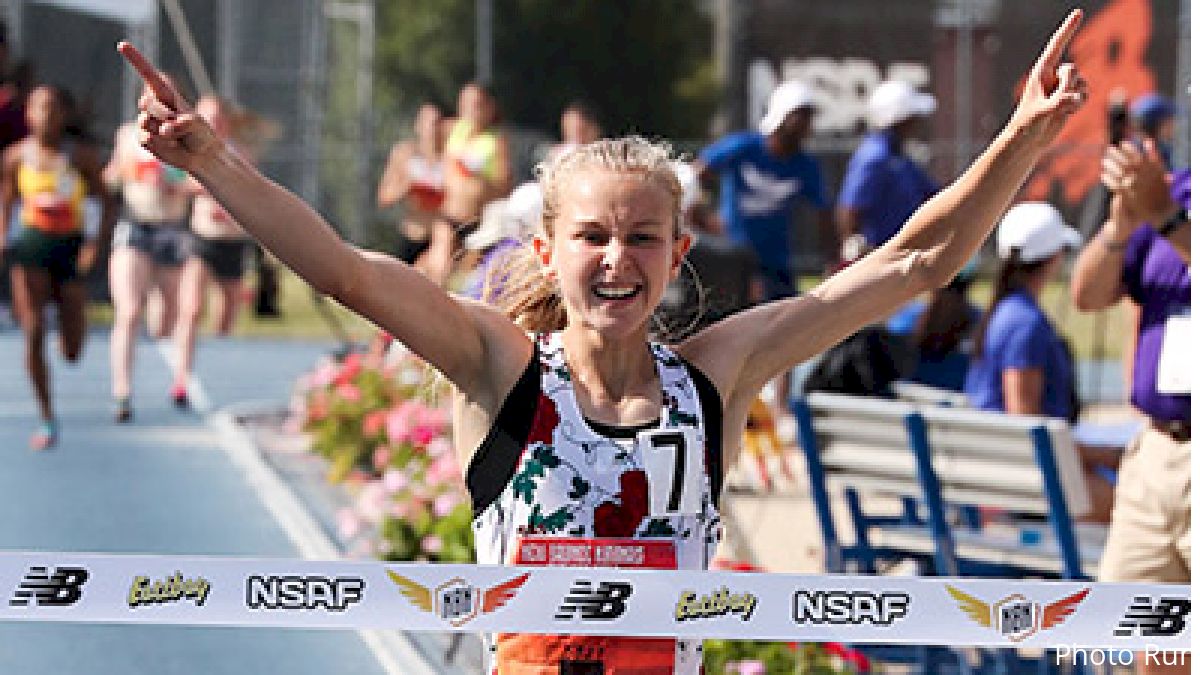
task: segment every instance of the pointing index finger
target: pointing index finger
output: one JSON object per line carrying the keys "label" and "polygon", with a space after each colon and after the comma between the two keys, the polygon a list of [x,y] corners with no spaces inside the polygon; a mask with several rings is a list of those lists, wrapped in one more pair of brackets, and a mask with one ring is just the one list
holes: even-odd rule
{"label": "pointing index finger", "polygon": [[1035,73],[1044,80],[1053,78],[1056,67],[1062,60],[1068,44],[1082,23],[1082,10],[1074,9],[1065,19],[1048,42],[1035,65]]}
{"label": "pointing index finger", "polygon": [[173,110],[179,113],[179,106],[180,102],[172,86],[145,56],[135,47],[127,41],[120,41],[117,46],[118,51],[133,67],[138,74],[159,100]]}

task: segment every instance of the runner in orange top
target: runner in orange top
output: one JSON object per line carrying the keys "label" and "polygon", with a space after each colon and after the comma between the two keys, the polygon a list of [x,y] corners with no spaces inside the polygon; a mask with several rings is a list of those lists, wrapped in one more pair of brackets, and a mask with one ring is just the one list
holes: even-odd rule
{"label": "runner in orange top", "polygon": [[[951,278],[979,248],[1049,143],[1083,101],[1085,87],[1072,65],[1057,65],[1082,16],[1074,11],[1047,45],[1007,126],[961,178],[917,211],[896,237],[803,296],[765,304],[717,322],[676,346],[657,345],[650,340],[651,317],[669,280],[678,273],[690,241],[680,219],[681,190],[668,149],[635,137],[600,141],[566,154],[541,170],[544,205],[542,231],[530,242],[525,263],[503,276],[505,296],[499,308],[451,295],[399,260],[349,246],[312,209],[229,151],[131,45],[120,48],[148,83],[139,118],[144,143],[163,159],[194,174],[250,233],[311,284],[381,326],[443,373],[455,385],[454,440],[477,513],[474,528],[479,561],[533,563],[554,545],[588,553],[594,565],[633,564],[702,569],[720,532],[716,506],[720,474],[734,458],[749,406],[768,380]],[[695,645],[670,639],[519,636],[500,636],[494,671],[503,675],[697,673],[702,659]],[[619,613],[629,588],[573,588],[566,596],[545,599],[568,635],[577,622]]]}
{"label": "runner in orange top", "polygon": [[[97,256],[97,241],[106,242],[112,227],[112,207],[100,180],[100,160],[93,146],[67,136],[65,130],[69,107],[66,92],[50,86],[38,86],[29,95],[26,111],[29,136],[5,149],[0,177],[0,242],[5,244],[4,253],[12,263],[10,275],[15,313],[26,337],[25,365],[31,379],[42,422],[29,443],[37,451],[54,445],[59,431],[52,404],[48,369],[43,352],[46,329],[43,309],[49,301],[57,304],[61,351],[66,360],[75,361],[83,350],[85,290],[80,278],[89,271]],[[89,194],[102,197],[101,229],[97,238],[85,237],[86,201]],[[9,233],[15,209],[17,231]]]}

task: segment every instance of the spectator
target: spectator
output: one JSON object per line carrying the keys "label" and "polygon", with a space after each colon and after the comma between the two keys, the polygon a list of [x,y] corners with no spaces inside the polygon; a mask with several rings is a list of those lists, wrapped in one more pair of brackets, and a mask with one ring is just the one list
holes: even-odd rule
{"label": "spectator", "polygon": [[996,283],[992,302],[981,322],[965,389],[973,405],[981,409],[1021,414],[1046,415],[1074,421],[1078,414],[1078,407],[1073,388],[1074,370],[1070,354],[1066,344],[1038,303],[1039,294],[1061,269],[1067,249],[1079,246],[1079,234],[1064,222],[1057,209],[1047,203],[1023,203],[1015,206],[1005,215],[997,229],[997,243],[1002,266]]}
{"label": "spectator", "polygon": [[961,271],[950,284],[931,293],[928,298],[912,302],[888,320],[887,329],[895,334],[905,336],[916,351],[917,359],[915,369],[908,379],[924,385],[955,391],[963,391],[970,358],[970,342],[983,312],[969,300],[968,294],[977,266],[974,262]]}
{"label": "spectator", "polygon": [[1130,113],[1136,129],[1142,137],[1154,141],[1158,154],[1168,169],[1172,166],[1171,147],[1174,140],[1176,107],[1170,99],[1158,93],[1147,93],[1135,99],[1130,109]]}
{"label": "spectator", "polygon": [[516,187],[506,199],[493,201],[485,209],[478,228],[466,238],[465,248],[477,258],[477,262],[471,266],[463,294],[468,297],[494,303],[513,262],[513,254],[526,245],[540,232],[542,211],[542,195],[540,185],[536,182],[528,182]]}
{"label": "spectator", "polygon": [[763,290],[757,275],[758,263],[753,249],[745,244],[732,241],[722,233],[720,219],[704,205],[698,179],[692,166],[678,161],[674,166],[683,190],[681,204],[685,223],[692,236],[692,245],[685,258],[691,271],[683,273],[669,284],[660,306],[671,337],[683,338],[727,316],[751,306],[761,299]]}
{"label": "spectator", "polygon": [[581,101],[573,101],[564,108],[560,121],[561,142],[551,148],[546,159],[550,160],[573,149],[586,145],[600,139],[602,135],[602,127],[595,109],[588,103]]}
{"label": "spectator", "polygon": [[870,248],[878,247],[893,236],[913,212],[937,191],[937,185],[905,152],[905,143],[917,137],[924,118],[936,110],[936,99],[930,94],[919,92],[908,81],[890,80],[881,84],[871,96],[868,108],[870,125],[875,130],[866,136],[850,160],[838,200],[837,221],[844,248],[857,248],[849,243],[859,235]]}
{"label": "spectator", "polygon": [[[1066,224],[1057,210],[1047,203],[1033,202],[1015,205],[1002,219],[997,231],[997,242],[1002,265],[991,303],[978,330],[973,357],[965,382],[965,391],[975,408],[1013,414],[1049,416],[1075,422],[1080,412],[1073,357],[1067,345],[1037,301],[1042,291],[1060,272],[1068,250],[1081,244],[1078,232]],[[1094,522],[1106,522],[1112,506],[1111,478],[1118,462],[1111,448],[1079,446],[1080,459],[1085,469],[1092,509],[1085,519]]]}
{"label": "spectator", "polygon": [[424,103],[418,110],[413,123],[414,138],[397,142],[393,147],[377,188],[377,203],[380,208],[387,208],[402,202],[405,210],[398,226],[400,238],[398,257],[432,277],[428,267],[427,253],[430,247],[433,230],[445,198],[444,154],[445,138],[442,112],[435,103]]}
{"label": "spectator", "polygon": [[[821,227],[829,227],[830,217],[822,172],[815,158],[803,150],[803,143],[809,134],[816,105],[812,91],[804,83],[789,81],[779,85],[772,94],[758,130],[734,133],[703,149],[694,167],[703,181],[713,175],[720,175],[720,214],[731,242],[750,246],[758,259],[758,275],[763,286],[762,300],[769,302],[797,295],[796,278],[791,259],[790,233],[792,211],[802,197],[819,210]],[[788,419],[787,402],[790,386],[790,370],[774,379],[775,394],[773,404],[779,419]]]}
{"label": "spectator", "polygon": [[[1083,311],[1099,311],[1129,297],[1140,309],[1133,369],[1132,404],[1150,420],[1146,428],[1130,445],[1121,464],[1108,542],[1100,564],[1099,579],[1106,582],[1190,583],[1190,503],[1191,449],[1190,435],[1191,377],[1195,369],[1195,342],[1190,333],[1190,169],[1179,173],[1168,183],[1166,170],[1153,142],[1146,139],[1140,148],[1129,142],[1107,149],[1101,177],[1114,194],[1107,223],[1082,251],[1071,284],[1075,303]],[[1139,673],[1190,672],[1190,656],[1184,664],[1170,668],[1145,658],[1138,666]]]}

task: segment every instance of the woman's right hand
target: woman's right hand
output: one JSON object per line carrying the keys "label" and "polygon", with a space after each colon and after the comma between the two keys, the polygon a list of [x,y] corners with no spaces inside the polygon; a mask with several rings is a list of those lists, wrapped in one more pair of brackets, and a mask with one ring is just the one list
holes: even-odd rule
{"label": "woman's right hand", "polygon": [[225,145],[206,121],[193,110],[162,74],[129,42],[121,41],[116,49],[134,68],[145,83],[145,88],[138,102],[137,130],[139,143],[162,161],[194,174],[205,162],[216,158],[224,151]]}

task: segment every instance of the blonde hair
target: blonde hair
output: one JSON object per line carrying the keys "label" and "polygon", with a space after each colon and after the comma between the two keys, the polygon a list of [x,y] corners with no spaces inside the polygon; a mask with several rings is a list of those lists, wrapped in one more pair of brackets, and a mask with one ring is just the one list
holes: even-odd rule
{"label": "blonde hair", "polygon": [[[561,211],[564,187],[570,179],[582,171],[598,169],[641,176],[644,180],[663,188],[671,197],[674,216],[673,235],[677,238],[683,234],[681,208],[682,188],[673,166],[673,154],[670,145],[635,136],[612,139],[604,139],[578,147],[539,164],[535,170],[543,197],[540,235],[551,241],[554,235],[553,226]],[[559,331],[567,326],[567,315],[556,282],[544,274],[529,241],[520,250],[489,270],[484,281],[483,299],[496,305],[522,329],[536,333]]]}

